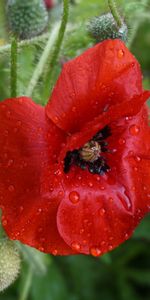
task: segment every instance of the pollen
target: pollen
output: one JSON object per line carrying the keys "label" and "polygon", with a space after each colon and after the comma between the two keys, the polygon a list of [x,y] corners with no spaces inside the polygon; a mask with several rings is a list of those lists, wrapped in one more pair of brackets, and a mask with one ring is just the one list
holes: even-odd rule
{"label": "pollen", "polygon": [[95,174],[102,175],[109,170],[110,170],[110,168],[107,163],[106,159],[104,155],[104,152],[108,152],[108,142],[104,141],[111,135],[111,132],[109,126],[105,126],[104,128],[100,130],[97,134],[93,136],[91,140],[90,140],[79,149],[76,149],[72,151],[68,151],[64,160],[64,172],[67,173],[69,172],[72,165],[75,165],[79,167],[83,170],[88,170],[90,173]]}
{"label": "pollen", "polygon": [[99,157],[101,153],[101,146],[98,142],[94,141],[89,141],[91,142],[86,143],[81,149],[79,152],[81,158],[86,161],[88,162],[92,162],[96,161]]}

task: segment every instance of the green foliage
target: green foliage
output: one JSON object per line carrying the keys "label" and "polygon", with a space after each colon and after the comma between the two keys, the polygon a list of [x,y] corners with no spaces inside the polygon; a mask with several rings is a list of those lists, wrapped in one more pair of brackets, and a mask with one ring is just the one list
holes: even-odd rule
{"label": "green foliage", "polygon": [[[19,279],[10,288],[0,295],[0,300],[107,300],[150,300],[150,216],[147,216],[141,223],[136,230],[132,238],[116,249],[98,259],[88,256],[53,257],[49,255],[43,254],[29,247],[21,246],[22,258],[22,267]],[[108,12],[107,1],[93,0],[81,0],[71,7],[68,29],[64,39],[59,57],[53,71],[52,82],[50,82],[47,90],[43,89],[45,77],[43,73],[33,94],[33,98],[35,101],[43,104],[47,102],[47,97],[59,74],[63,63],[68,60],[78,55],[95,43],[94,39],[87,33],[87,24],[91,18],[95,17]],[[144,73],[144,85],[146,89],[150,88],[150,57],[149,53],[150,45],[150,18],[147,14],[150,8],[150,1],[142,0],[136,0],[132,1],[128,0],[117,1],[120,5],[120,13],[127,23],[130,29],[129,34],[132,34],[134,29],[134,38],[130,46],[132,51],[140,62]],[[20,48],[18,59],[18,95],[25,94],[32,75],[44,49],[47,39],[41,43],[37,43]],[[9,52],[0,56],[0,99],[2,100],[10,96],[10,80],[9,76],[10,60]],[[2,0],[0,4],[0,44],[6,43],[10,43],[9,33],[5,25],[4,14],[6,1]],[[50,27],[59,20],[61,9],[59,5],[51,12]],[[26,299],[22,296],[25,291],[28,293]],[[138,25],[137,30],[134,27],[137,20]]]}

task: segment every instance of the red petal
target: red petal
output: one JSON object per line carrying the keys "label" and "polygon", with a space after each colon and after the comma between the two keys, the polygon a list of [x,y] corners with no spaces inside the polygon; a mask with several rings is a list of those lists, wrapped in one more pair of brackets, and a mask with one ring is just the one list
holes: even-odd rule
{"label": "red petal", "polygon": [[111,250],[130,237],[134,229],[140,221],[143,216],[147,213],[150,207],[150,131],[148,124],[147,112],[144,107],[137,116],[123,118],[116,122],[109,124],[113,133],[108,139],[109,148],[113,153],[105,153],[108,164],[111,168],[110,172],[106,173],[104,176],[94,175],[82,170],[78,167],[72,167],[68,175],[64,176],[64,189],[66,192],[65,196],[58,209],[57,220],[58,228],[61,235],[68,245],[80,253],[88,254],[90,253],[96,256]]}
{"label": "red petal", "polygon": [[36,104],[30,99],[23,97],[16,99],[9,99],[0,103],[0,166],[0,205],[3,211],[3,215],[2,219],[3,225],[10,238],[19,240],[29,245],[40,249],[40,250],[53,253],[64,254],[72,253],[72,250],[67,246],[58,233],[56,222],[56,212],[60,201],[60,197],[56,197],[50,190],[48,195],[41,192],[43,183],[42,180],[43,174],[49,165],[50,169],[55,162],[63,141],[65,141],[65,135],[46,117],[44,108]]}
{"label": "red petal", "polygon": [[61,128],[69,132],[74,132],[78,131],[88,122],[108,109],[108,107],[132,99],[133,97],[142,93],[142,83],[140,67],[137,61],[132,54],[131,54],[122,41],[118,40],[107,40],[86,51],[82,55],[67,63],[66,63],[54,89],[50,100],[47,106],[47,113],[51,120]]}
{"label": "red petal", "polygon": [[60,162],[66,156],[66,152],[69,151],[80,148],[81,147],[94,136],[97,132],[110,123],[114,122],[123,117],[128,116],[133,116],[137,114],[139,112],[150,95],[150,91],[145,91],[139,96],[135,97],[131,100],[111,107],[108,111],[98,116],[93,120],[89,122],[83,127],[81,131],[68,137],[66,145],[62,149],[60,157]]}

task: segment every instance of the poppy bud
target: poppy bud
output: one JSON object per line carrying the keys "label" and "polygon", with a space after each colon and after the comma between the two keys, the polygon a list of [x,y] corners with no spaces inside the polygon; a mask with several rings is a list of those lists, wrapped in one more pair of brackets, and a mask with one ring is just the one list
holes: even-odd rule
{"label": "poppy bud", "polygon": [[102,40],[109,39],[114,39],[118,38],[124,40],[122,41],[127,41],[127,37],[128,31],[127,25],[123,22],[122,21],[122,25],[119,29],[116,22],[111,13],[107,13],[97,17],[95,17],[89,22],[88,26],[88,30],[89,34],[97,40],[97,42],[104,41]]}
{"label": "poppy bud", "polygon": [[38,35],[43,32],[47,25],[48,19],[48,13],[47,11],[43,0],[28,0],[24,1],[16,0],[8,0],[7,11],[9,27],[13,34],[14,34],[21,39],[25,39],[33,37]]}
{"label": "poppy bud", "polygon": [[11,241],[7,239],[2,239],[0,242],[0,291],[2,291],[8,287],[14,282],[17,277],[19,273],[20,267],[20,262],[21,262],[19,253],[16,246],[15,246],[14,242]]}

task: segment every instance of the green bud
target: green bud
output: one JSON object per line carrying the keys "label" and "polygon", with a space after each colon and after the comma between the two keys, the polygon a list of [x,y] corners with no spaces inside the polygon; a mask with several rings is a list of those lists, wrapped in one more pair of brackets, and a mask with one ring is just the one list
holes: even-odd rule
{"label": "green bud", "polygon": [[109,39],[114,39],[118,38],[124,40],[122,41],[127,41],[127,37],[128,31],[127,25],[123,22],[121,27],[119,29],[116,22],[111,13],[107,13],[97,17],[95,17],[89,22],[88,27],[88,31],[91,36],[95,38],[97,42],[104,41],[102,40]]}
{"label": "green bud", "polygon": [[0,240],[0,291],[2,291],[8,287],[14,282],[18,275],[20,270],[20,265],[21,261],[19,253],[15,244],[15,243],[7,239],[4,239]]}
{"label": "green bud", "polygon": [[7,8],[8,22],[11,32],[21,39],[25,39],[33,37],[38,35],[43,32],[47,25],[48,21],[48,13],[47,11],[43,0],[12,0],[8,0]]}

